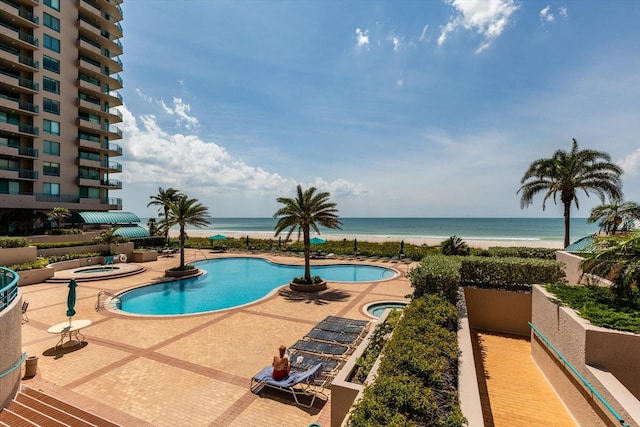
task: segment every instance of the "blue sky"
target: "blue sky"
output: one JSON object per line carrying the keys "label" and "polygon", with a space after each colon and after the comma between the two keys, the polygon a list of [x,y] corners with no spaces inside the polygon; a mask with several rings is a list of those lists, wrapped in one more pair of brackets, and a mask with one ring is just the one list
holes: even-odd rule
{"label": "blue sky", "polygon": [[[129,0],[124,2],[124,90],[122,156],[124,189],[111,195],[123,198],[123,210],[154,217],[157,209],[145,207],[159,187],[174,187],[205,204],[214,217],[270,217],[278,208],[276,197],[293,197],[297,183],[330,192],[342,217],[562,217],[562,208],[551,203],[543,213],[541,195],[528,209],[520,209],[518,190],[521,178],[531,162],[561,149],[569,150],[574,137],[582,147],[608,152],[623,169],[625,199],[640,202],[640,21],[640,1],[519,1],[505,0],[357,1],[317,0],[211,1]],[[586,217],[600,199],[580,194],[580,210],[573,215]]]}

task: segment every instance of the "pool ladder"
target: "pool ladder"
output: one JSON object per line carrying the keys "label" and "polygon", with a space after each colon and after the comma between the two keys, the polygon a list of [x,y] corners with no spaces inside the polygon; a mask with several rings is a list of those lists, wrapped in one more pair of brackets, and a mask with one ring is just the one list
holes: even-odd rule
{"label": "pool ladder", "polygon": [[[120,308],[121,304],[121,299],[117,296],[107,291],[101,290],[97,296],[97,301],[95,307],[96,313],[101,309],[99,308],[104,308],[108,302],[110,308]],[[107,296],[111,298],[101,302],[101,296]]]}

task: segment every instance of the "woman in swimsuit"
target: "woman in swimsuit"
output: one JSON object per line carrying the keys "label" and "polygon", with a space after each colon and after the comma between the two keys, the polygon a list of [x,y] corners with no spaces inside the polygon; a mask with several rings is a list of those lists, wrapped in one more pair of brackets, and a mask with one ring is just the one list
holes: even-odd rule
{"label": "woman in swimsuit", "polygon": [[286,350],[286,346],[282,345],[279,348],[279,355],[274,356],[272,365],[273,369],[272,377],[278,381],[284,379],[288,376],[290,369],[290,363],[288,359],[285,354]]}

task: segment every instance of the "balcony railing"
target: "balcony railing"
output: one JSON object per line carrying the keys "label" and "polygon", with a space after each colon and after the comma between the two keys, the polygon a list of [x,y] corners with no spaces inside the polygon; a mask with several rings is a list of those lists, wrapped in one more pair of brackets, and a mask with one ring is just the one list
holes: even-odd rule
{"label": "balcony railing", "polygon": [[7,307],[11,304],[18,294],[18,283],[19,277],[14,271],[4,267],[0,267],[0,311],[4,310]]}
{"label": "balcony railing", "polygon": [[36,201],[41,202],[67,203],[80,203],[80,197],[77,195],[66,194],[58,195],[54,195],[42,193],[36,193]]}
{"label": "balcony railing", "polygon": [[123,151],[122,147],[117,144],[110,143],[109,145],[108,143],[108,150],[110,151],[114,151],[119,153],[119,155],[123,155]]}
{"label": "balcony railing", "polygon": [[17,9],[18,11],[18,15],[23,18],[27,20],[32,22],[37,25],[39,24],[39,18],[28,10],[21,7],[17,6],[13,3],[6,0],[0,0],[3,3],[13,7]]}
{"label": "balcony railing", "polygon": [[27,156],[31,157],[38,158],[39,154],[39,150],[31,147],[26,147],[22,146],[20,147],[19,148],[19,154],[23,156]]}
{"label": "balcony railing", "polygon": [[101,180],[101,185],[108,186],[115,189],[122,189],[122,182],[119,180]]}

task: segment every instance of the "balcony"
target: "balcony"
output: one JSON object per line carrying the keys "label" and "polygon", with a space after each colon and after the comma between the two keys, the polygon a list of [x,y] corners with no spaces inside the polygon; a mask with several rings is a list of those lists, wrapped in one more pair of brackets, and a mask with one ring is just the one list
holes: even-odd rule
{"label": "balcony", "polygon": [[104,93],[102,87],[99,83],[97,84],[90,81],[79,78],[77,80],[77,85],[78,87],[86,90],[92,94],[100,96]]}
{"label": "balcony", "polygon": [[122,182],[119,180],[101,180],[100,182],[101,186],[107,187],[111,189],[122,189]]}
{"label": "balcony", "polygon": [[39,150],[31,147],[22,146],[6,145],[0,145],[0,155],[8,156],[13,157],[22,157],[32,159],[38,158],[39,154]]}
{"label": "balcony", "polygon": [[39,68],[39,62],[31,57],[23,54],[17,54],[8,50],[4,48],[0,48],[0,60],[3,60],[11,64],[12,68],[17,71],[36,72]]}
{"label": "balcony", "polygon": [[39,24],[39,18],[28,10],[22,7],[17,6],[5,0],[0,0],[0,11],[2,15],[7,17],[15,21],[15,23],[21,27],[36,28]]}
{"label": "balcony", "polygon": [[33,181],[37,181],[39,176],[38,171],[27,169],[16,169],[0,166],[0,179],[19,180]]}
{"label": "balcony", "polygon": [[37,115],[39,111],[39,107],[31,102],[24,101],[6,96],[0,94],[0,108],[8,110],[12,112],[16,112],[31,115]]}
{"label": "balcony", "polygon": [[80,203],[80,196],[76,195],[69,194],[53,195],[41,193],[35,193],[36,201],[39,202],[67,203]]}
{"label": "balcony", "polygon": [[100,65],[95,63],[90,62],[87,58],[78,58],[77,63],[78,68],[93,75],[94,76],[98,77],[103,74]]}
{"label": "balcony", "polygon": [[107,144],[108,148],[108,154],[111,158],[112,157],[122,156],[123,152],[123,150],[121,146],[117,144],[112,143],[108,143],[110,144]]}
{"label": "balcony", "polygon": [[14,135],[20,135],[29,137],[38,136],[39,134],[39,128],[31,125],[25,124],[16,124],[4,122],[0,122],[0,131],[7,132]]}
{"label": "balcony", "polygon": [[39,84],[29,79],[21,77],[18,77],[5,71],[0,71],[0,86],[5,86],[12,90],[18,89],[18,91],[32,94],[36,94],[39,90]]}
{"label": "balcony", "polygon": [[107,132],[107,133],[109,140],[111,140],[122,139],[123,135],[123,131],[116,126],[110,125],[103,125],[102,130]]}
{"label": "balcony", "polygon": [[94,37],[94,39],[98,40],[103,37],[102,32],[99,26],[90,22],[83,18],[79,18],[77,22],[78,22],[78,27],[81,33],[85,35],[90,35]]}
{"label": "balcony", "polygon": [[123,99],[121,95],[116,91],[111,91],[110,92],[109,87],[105,86],[103,88],[103,94],[106,98],[106,100],[109,104],[111,107],[115,107],[120,106],[123,104]]}
{"label": "balcony", "polygon": [[83,99],[77,98],[76,102],[77,106],[83,109],[91,111],[91,112],[102,113],[103,111],[99,102],[95,103],[86,99]]}
{"label": "balcony", "polygon": [[101,57],[103,54],[101,47],[96,43],[89,41],[86,39],[77,39],[77,45],[79,52],[85,55],[93,55],[97,58]]}
{"label": "balcony", "polygon": [[0,22],[0,39],[5,41],[15,47],[27,50],[34,50],[38,48],[39,42],[37,38],[30,34],[22,30],[16,29],[9,25],[4,23]]}
{"label": "balcony", "polygon": [[113,173],[117,173],[122,172],[122,166],[120,163],[116,162],[109,162],[107,163],[103,162],[103,164],[107,166],[108,172]]}
{"label": "balcony", "polygon": [[102,130],[102,127],[100,123],[97,123],[89,121],[89,120],[78,117],[76,120],[76,124],[79,128],[88,130],[96,132],[97,131],[98,132]]}

